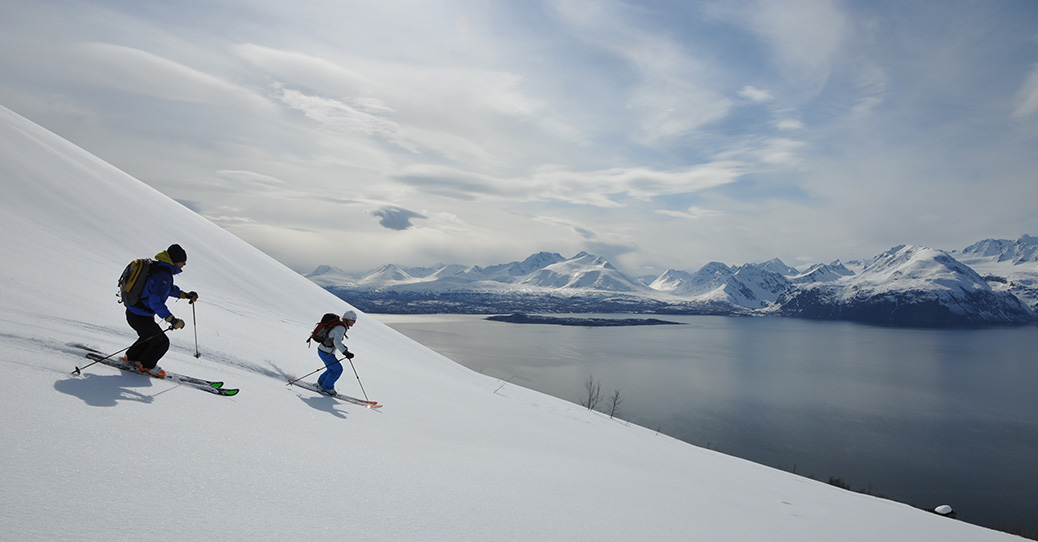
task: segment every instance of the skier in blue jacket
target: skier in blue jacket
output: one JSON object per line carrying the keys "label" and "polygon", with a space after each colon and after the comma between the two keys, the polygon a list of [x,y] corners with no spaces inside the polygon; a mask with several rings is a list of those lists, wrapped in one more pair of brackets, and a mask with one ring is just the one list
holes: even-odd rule
{"label": "skier in blue jacket", "polygon": [[156,255],[141,294],[141,300],[135,305],[126,307],[126,317],[129,325],[138,334],[138,340],[127,349],[126,360],[137,365],[137,369],[161,378],[166,374],[157,364],[168,350],[170,343],[164,331],[153,319],[156,315],[170,324],[172,329],[183,329],[184,321],[173,316],[166,304],[167,298],[189,299],[192,304],[199,298],[196,292],[185,292],[173,283],[173,275],[179,274],[186,264],[187,258],[186,252],[177,244],[173,244],[166,250]]}

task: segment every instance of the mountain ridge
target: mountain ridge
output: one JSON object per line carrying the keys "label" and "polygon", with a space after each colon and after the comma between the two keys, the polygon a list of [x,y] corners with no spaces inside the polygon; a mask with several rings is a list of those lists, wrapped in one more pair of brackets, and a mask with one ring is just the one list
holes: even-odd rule
{"label": "mountain ridge", "polygon": [[430,268],[408,268],[390,264],[357,276],[324,265],[305,276],[341,298],[377,312],[463,312],[486,313],[539,310],[546,312],[628,312],[743,315],[772,315],[818,319],[847,320],[889,325],[940,326],[1032,323],[1038,320],[1038,237],[1024,235],[1017,240],[984,239],[960,251],[949,252],[916,245],[898,245],[874,257],[852,263],[857,273],[840,261],[810,265],[803,271],[787,265],[779,258],[734,267],[714,260],[695,272],[670,269],[651,280],[631,278],[603,258],[583,251],[568,259],[553,252],[538,252],[523,260],[483,267],[439,264]]}

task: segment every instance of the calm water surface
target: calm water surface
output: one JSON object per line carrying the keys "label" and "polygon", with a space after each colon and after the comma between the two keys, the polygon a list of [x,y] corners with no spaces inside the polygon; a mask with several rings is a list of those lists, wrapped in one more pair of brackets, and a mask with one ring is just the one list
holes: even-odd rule
{"label": "calm water surface", "polygon": [[[597,328],[488,322],[480,315],[374,315],[382,322],[473,370],[573,402],[581,401],[589,374],[601,383],[603,399],[618,388],[623,399],[620,417],[694,444],[821,480],[838,477],[852,487],[920,507],[952,504],[961,519],[990,527],[1038,528],[1038,327],[973,330],[911,330],[778,318],[742,318],[699,316],[662,316],[686,325]],[[582,315],[621,318],[629,315]]]}

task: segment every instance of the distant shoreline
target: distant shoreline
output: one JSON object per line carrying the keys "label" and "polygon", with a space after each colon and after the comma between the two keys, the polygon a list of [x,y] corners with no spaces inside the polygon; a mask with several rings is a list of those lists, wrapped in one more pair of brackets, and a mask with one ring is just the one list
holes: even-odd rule
{"label": "distant shoreline", "polygon": [[630,318],[620,319],[598,318],[563,317],[528,315],[524,313],[513,313],[509,315],[498,315],[486,317],[485,320],[522,324],[542,324],[572,326],[597,327],[662,325],[684,325],[680,322],[674,322],[651,318]]}

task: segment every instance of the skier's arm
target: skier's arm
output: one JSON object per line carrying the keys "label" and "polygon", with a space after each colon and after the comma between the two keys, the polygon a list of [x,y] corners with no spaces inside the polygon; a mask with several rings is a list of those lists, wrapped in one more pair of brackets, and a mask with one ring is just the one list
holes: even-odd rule
{"label": "skier's arm", "polygon": [[346,330],[345,326],[335,326],[329,334],[336,349],[345,354],[349,353],[347,348],[343,342]]}
{"label": "skier's arm", "polygon": [[148,294],[145,300],[145,305],[149,307],[158,317],[164,320],[172,315],[165,303],[166,299],[171,295],[170,292],[175,288],[179,295],[179,288],[172,284],[172,276],[166,273],[155,273],[148,278],[149,284],[145,286],[145,290]]}

